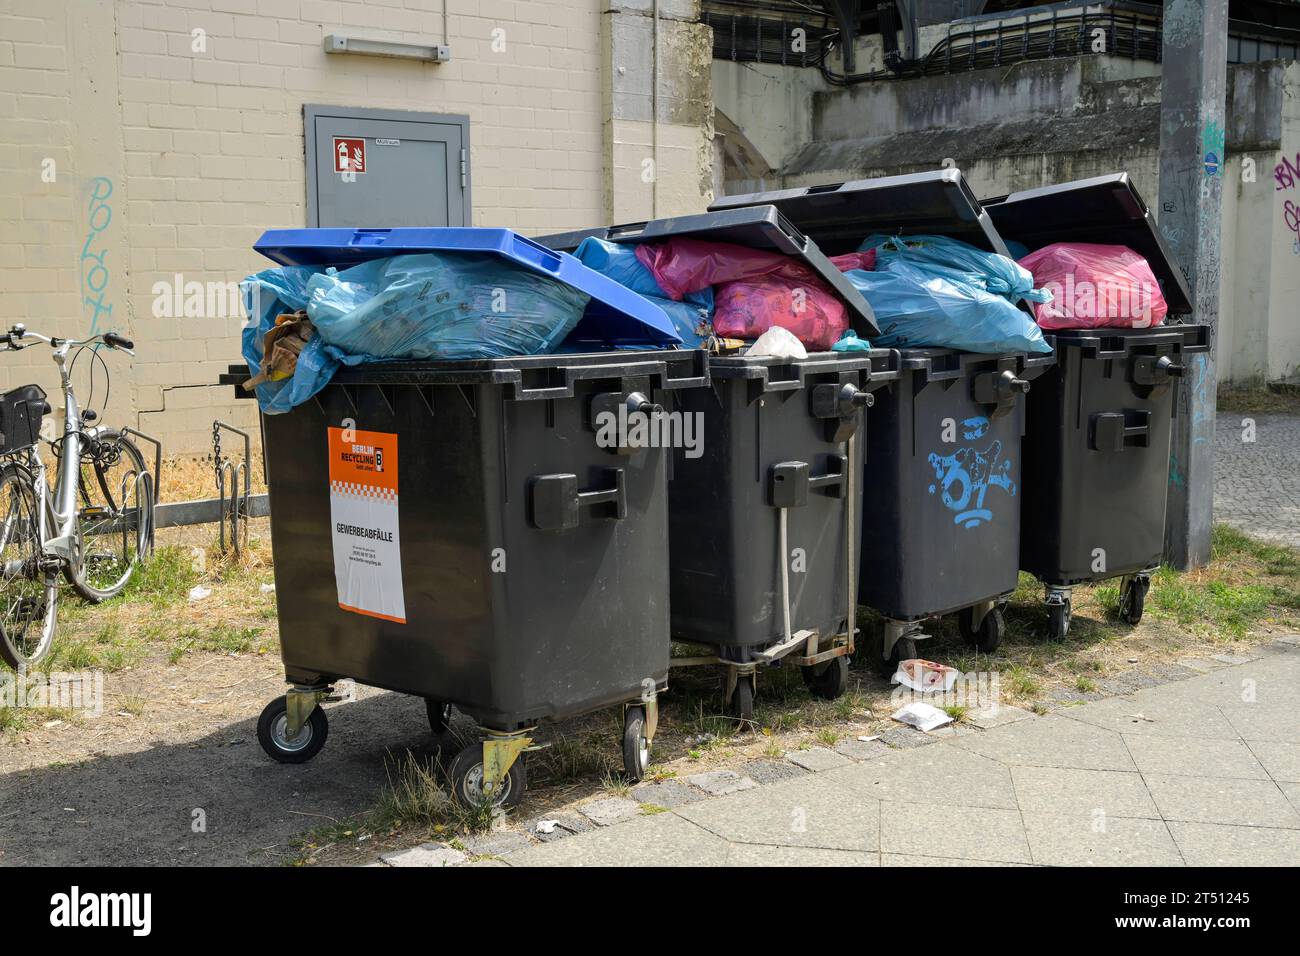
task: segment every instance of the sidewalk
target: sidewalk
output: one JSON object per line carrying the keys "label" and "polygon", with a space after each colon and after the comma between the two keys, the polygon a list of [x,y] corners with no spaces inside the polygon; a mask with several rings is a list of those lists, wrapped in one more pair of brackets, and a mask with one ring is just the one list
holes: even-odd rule
{"label": "sidewalk", "polygon": [[[594,865],[1024,865],[1295,865],[1300,859],[1300,726],[1295,691],[1300,684],[1300,635],[1257,648],[1255,657],[1183,662],[1185,674],[1204,673],[1040,717],[1007,707],[1009,723],[952,736],[913,750],[880,750],[882,755],[723,796],[704,798],[548,843],[493,855],[490,863],[526,866]],[[683,783],[658,784],[680,795]],[[641,802],[654,803],[639,787]]]}
{"label": "sidewalk", "polygon": [[[1300,416],[1277,413],[1248,414],[1220,412],[1216,419],[1215,520],[1225,522],[1253,536],[1300,548]],[[1253,437],[1247,428],[1250,421],[1255,427]],[[1242,439],[1254,437],[1253,443]]]}

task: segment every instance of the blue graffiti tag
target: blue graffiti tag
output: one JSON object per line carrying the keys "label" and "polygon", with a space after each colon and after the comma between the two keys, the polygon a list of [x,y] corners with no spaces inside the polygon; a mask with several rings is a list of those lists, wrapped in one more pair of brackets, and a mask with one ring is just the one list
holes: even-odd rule
{"label": "blue graffiti tag", "polygon": [[[962,527],[973,528],[993,518],[992,510],[985,507],[985,498],[989,487],[997,486],[1011,496],[1016,495],[1016,486],[1011,477],[1013,462],[1002,458],[1002,442],[996,439],[982,452],[972,447],[962,448],[950,455],[942,456],[932,452],[927,458],[939,483],[928,485],[931,494],[941,491],[941,499],[948,509],[955,512],[954,522]],[[963,423],[964,436],[968,439],[980,437],[987,432],[988,419],[969,419]]]}

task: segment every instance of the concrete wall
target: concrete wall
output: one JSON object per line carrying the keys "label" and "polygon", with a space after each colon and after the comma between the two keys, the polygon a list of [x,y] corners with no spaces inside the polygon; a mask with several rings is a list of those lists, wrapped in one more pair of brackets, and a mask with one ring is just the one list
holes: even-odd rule
{"label": "concrete wall", "polygon": [[[764,96],[744,95],[745,84],[714,84],[719,113],[725,113],[729,124],[778,155],[771,132],[782,127],[770,104],[795,103],[808,110],[812,126],[803,145],[785,152],[767,187],[809,185],[958,165],[981,197],[1126,170],[1151,208],[1159,215],[1159,66],[1120,57],[1096,56],[1017,64],[956,75],[868,83],[843,89],[816,89],[798,68],[766,67]],[[1229,67],[1219,374],[1224,381],[1298,380],[1300,372],[1300,235],[1290,226],[1300,215],[1300,72],[1296,63],[1273,62]],[[751,188],[742,175],[723,185],[728,193]],[[867,44],[858,50],[870,65],[872,50]]]}
{"label": "concrete wall", "polygon": [[[590,0],[447,0],[448,37],[453,59],[444,64],[324,54],[321,39],[331,31],[402,41],[443,41],[443,0],[42,0],[40,4],[0,0],[0,320],[66,336],[88,335],[92,325],[129,331],[138,343],[138,358],[108,357],[116,376],[110,417],[161,435],[170,451],[203,451],[214,417],[250,424],[253,408],[211,382],[237,356],[241,316],[216,309],[204,317],[154,318],[155,282],[232,283],[267,264],[249,248],[263,228],[306,224],[302,104],[318,103],[468,114],[470,122],[473,222],[536,234],[643,216],[655,191],[660,214],[699,209],[710,193],[712,118],[708,103],[708,30],[694,23],[696,3],[666,0],[656,189],[638,179],[652,126],[632,87],[645,82],[649,2],[609,5]],[[0,354],[0,389],[33,380],[55,385],[47,352]]]}

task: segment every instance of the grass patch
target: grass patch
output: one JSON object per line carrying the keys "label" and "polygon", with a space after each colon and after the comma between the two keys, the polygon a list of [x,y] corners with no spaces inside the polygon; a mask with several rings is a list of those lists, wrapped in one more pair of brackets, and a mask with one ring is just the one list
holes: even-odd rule
{"label": "grass patch", "polygon": [[1296,385],[1240,386],[1220,385],[1217,394],[1217,409],[1218,413],[1242,414],[1246,415],[1274,413],[1291,414],[1300,413],[1300,389]]}
{"label": "grass patch", "polygon": [[173,545],[157,547],[153,554],[138,566],[120,595],[112,600],[113,603],[144,601],[159,609],[166,608],[187,599],[189,592],[199,581],[201,576],[194,557],[189,550]]}

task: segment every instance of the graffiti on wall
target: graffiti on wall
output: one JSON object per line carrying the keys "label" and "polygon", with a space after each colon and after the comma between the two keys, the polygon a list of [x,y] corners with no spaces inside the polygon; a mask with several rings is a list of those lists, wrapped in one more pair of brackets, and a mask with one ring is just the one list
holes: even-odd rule
{"label": "graffiti on wall", "polygon": [[100,331],[101,316],[106,328],[112,325],[112,303],[108,301],[111,282],[111,272],[107,260],[107,238],[105,233],[113,218],[111,199],[114,189],[112,181],[104,177],[96,177],[90,181],[87,206],[88,226],[80,257],[82,304],[90,308],[89,334],[93,335]]}

